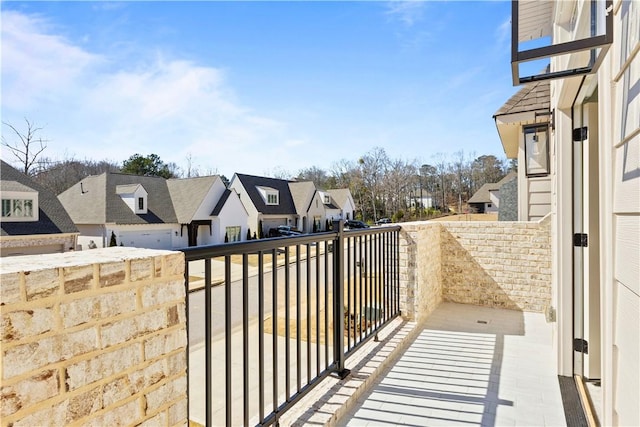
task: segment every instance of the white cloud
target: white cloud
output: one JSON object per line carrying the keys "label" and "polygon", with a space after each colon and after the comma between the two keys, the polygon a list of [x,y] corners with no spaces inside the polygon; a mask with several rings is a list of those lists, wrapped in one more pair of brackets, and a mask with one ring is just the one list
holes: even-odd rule
{"label": "white cloud", "polygon": [[72,157],[82,159],[122,161],[134,154],[157,154],[165,161],[186,164],[186,157],[191,154],[203,170],[217,170],[230,176],[235,171],[256,172],[268,160],[257,153],[265,152],[265,148],[294,138],[286,135],[288,128],[286,124],[257,113],[242,105],[227,82],[225,72],[217,68],[202,66],[188,61],[157,55],[155,59],[140,63],[130,63],[117,68],[109,54],[96,55],[55,34],[43,19],[3,10],[2,43],[2,113],[4,121],[15,122],[25,117],[44,127],[43,134],[50,142],[45,155],[52,158]]}
{"label": "white cloud", "polygon": [[411,1],[391,1],[386,4],[386,15],[401,22],[408,27],[412,26],[417,22],[422,20],[425,2],[423,1],[413,0]]}

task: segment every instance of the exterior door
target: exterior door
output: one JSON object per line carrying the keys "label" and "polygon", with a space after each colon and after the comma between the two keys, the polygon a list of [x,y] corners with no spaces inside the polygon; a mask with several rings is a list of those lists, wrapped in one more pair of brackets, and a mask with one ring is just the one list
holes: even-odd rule
{"label": "exterior door", "polygon": [[574,107],[573,164],[573,175],[574,213],[573,217],[574,259],[573,279],[574,299],[574,374],[586,380],[599,380],[601,376],[600,299],[599,238],[599,189],[597,92],[581,104]]}

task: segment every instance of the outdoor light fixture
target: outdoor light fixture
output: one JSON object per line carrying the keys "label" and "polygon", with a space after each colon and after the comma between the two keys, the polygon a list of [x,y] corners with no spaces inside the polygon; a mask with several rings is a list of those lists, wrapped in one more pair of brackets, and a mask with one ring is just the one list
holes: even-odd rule
{"label": "outdoor light fixture", "polygon": [[549,163],[548,124],[536,125],[524,127],[525,166],[526,173],[526,177],[545,176],[550,174]]}

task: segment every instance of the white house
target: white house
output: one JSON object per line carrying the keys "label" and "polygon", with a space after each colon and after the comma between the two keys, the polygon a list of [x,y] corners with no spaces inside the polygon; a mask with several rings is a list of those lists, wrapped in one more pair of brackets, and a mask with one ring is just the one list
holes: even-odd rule
{"label": "white house", "polygon": [[30,177],[17,170],[4,161],[0,161],[0,186],[1,208],[0,235],[0,256],[7,256],[64,252],[76,249],[78,230],[67,213],[54,194],[50,191],[34,182]]}
{"label": "white house", "polygon": [[[548,206],[552,227],[552,275],[553,295],[549,315],[554,322],[558,375],[576,378],[576,385],[587,413],[601,425],[640,425],[640,89],[640,6],[638,1],[521,1],[513,3],[512,69],[514,84],[525,84],[515,99],[510,100],[495,117],[506,156],[518,159],[519,218],[525,220],[538,216],[533,210]],[[530,60],[546,60],[549,66],[541,73],[526,72]],[[545,85],[548,89],[547,99],[536,99],[536,94],[546,92]]]}
{"label": "white house", "polygon": [[[81,249],[118,245],[157,249],[175,249],[190,246],[204,245],[224,242],[225,229],[219,228],[236,226],[242,241],[246,236],[246,211],[234,195],[227,195],[224,202],[230,206],[219,206],[226,188],[219,176],[211,176],[182,179],[170,179],[114,173],[105,173],[95,176],[89,176],[59,195],[59,199],[80,231],[78,242]],[[228,217],[234,218],[233,224],[229,223]]]}
{"label": "white house", "polygon": [[235,173],[229,184],[229,189],[234,190],[239,196],[248,216],[248,226],[251,232],[260,230],[258,235],[267,236],[270,230],[284,224],[299,229],[303,226],[300,215],[299,217],[289,186],[289,181],[279,179]]}

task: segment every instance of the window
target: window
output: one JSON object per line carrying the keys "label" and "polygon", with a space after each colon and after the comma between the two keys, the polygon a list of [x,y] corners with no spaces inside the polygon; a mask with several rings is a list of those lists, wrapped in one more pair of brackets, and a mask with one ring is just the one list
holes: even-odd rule
{"label": "window", "polygon": [[228,226],[225,230],[225,242],[232,242],[241,241],[241,227],[239,226]]}
{"label": "window", "polygon": [[29,199],[2,199],[2,217],[8,217],[19,218],[32,219],[34,215],[33,210],[33,200]]}
{"label": "window", "polygon": [[325,204],[329,204],[331,201],[331,200],[329,195],[325,195],[324,198],[324,202]]}
{"label": "window", "polygon": [[267,195],[267,204],[270,205],[275,205],[279,204],[279,200],[278,195],[277,193],[270,193],[268,194]]}
{"label": "window", "polygon": [[144,199],[143,197],[139,197],[138,200],[138,209],[140,210],[144,210]]}
{"label": "window", "polygon": [[491,202],[490,204],[489,202],[487,205],[488,208],[491,208],[492,206]]}

